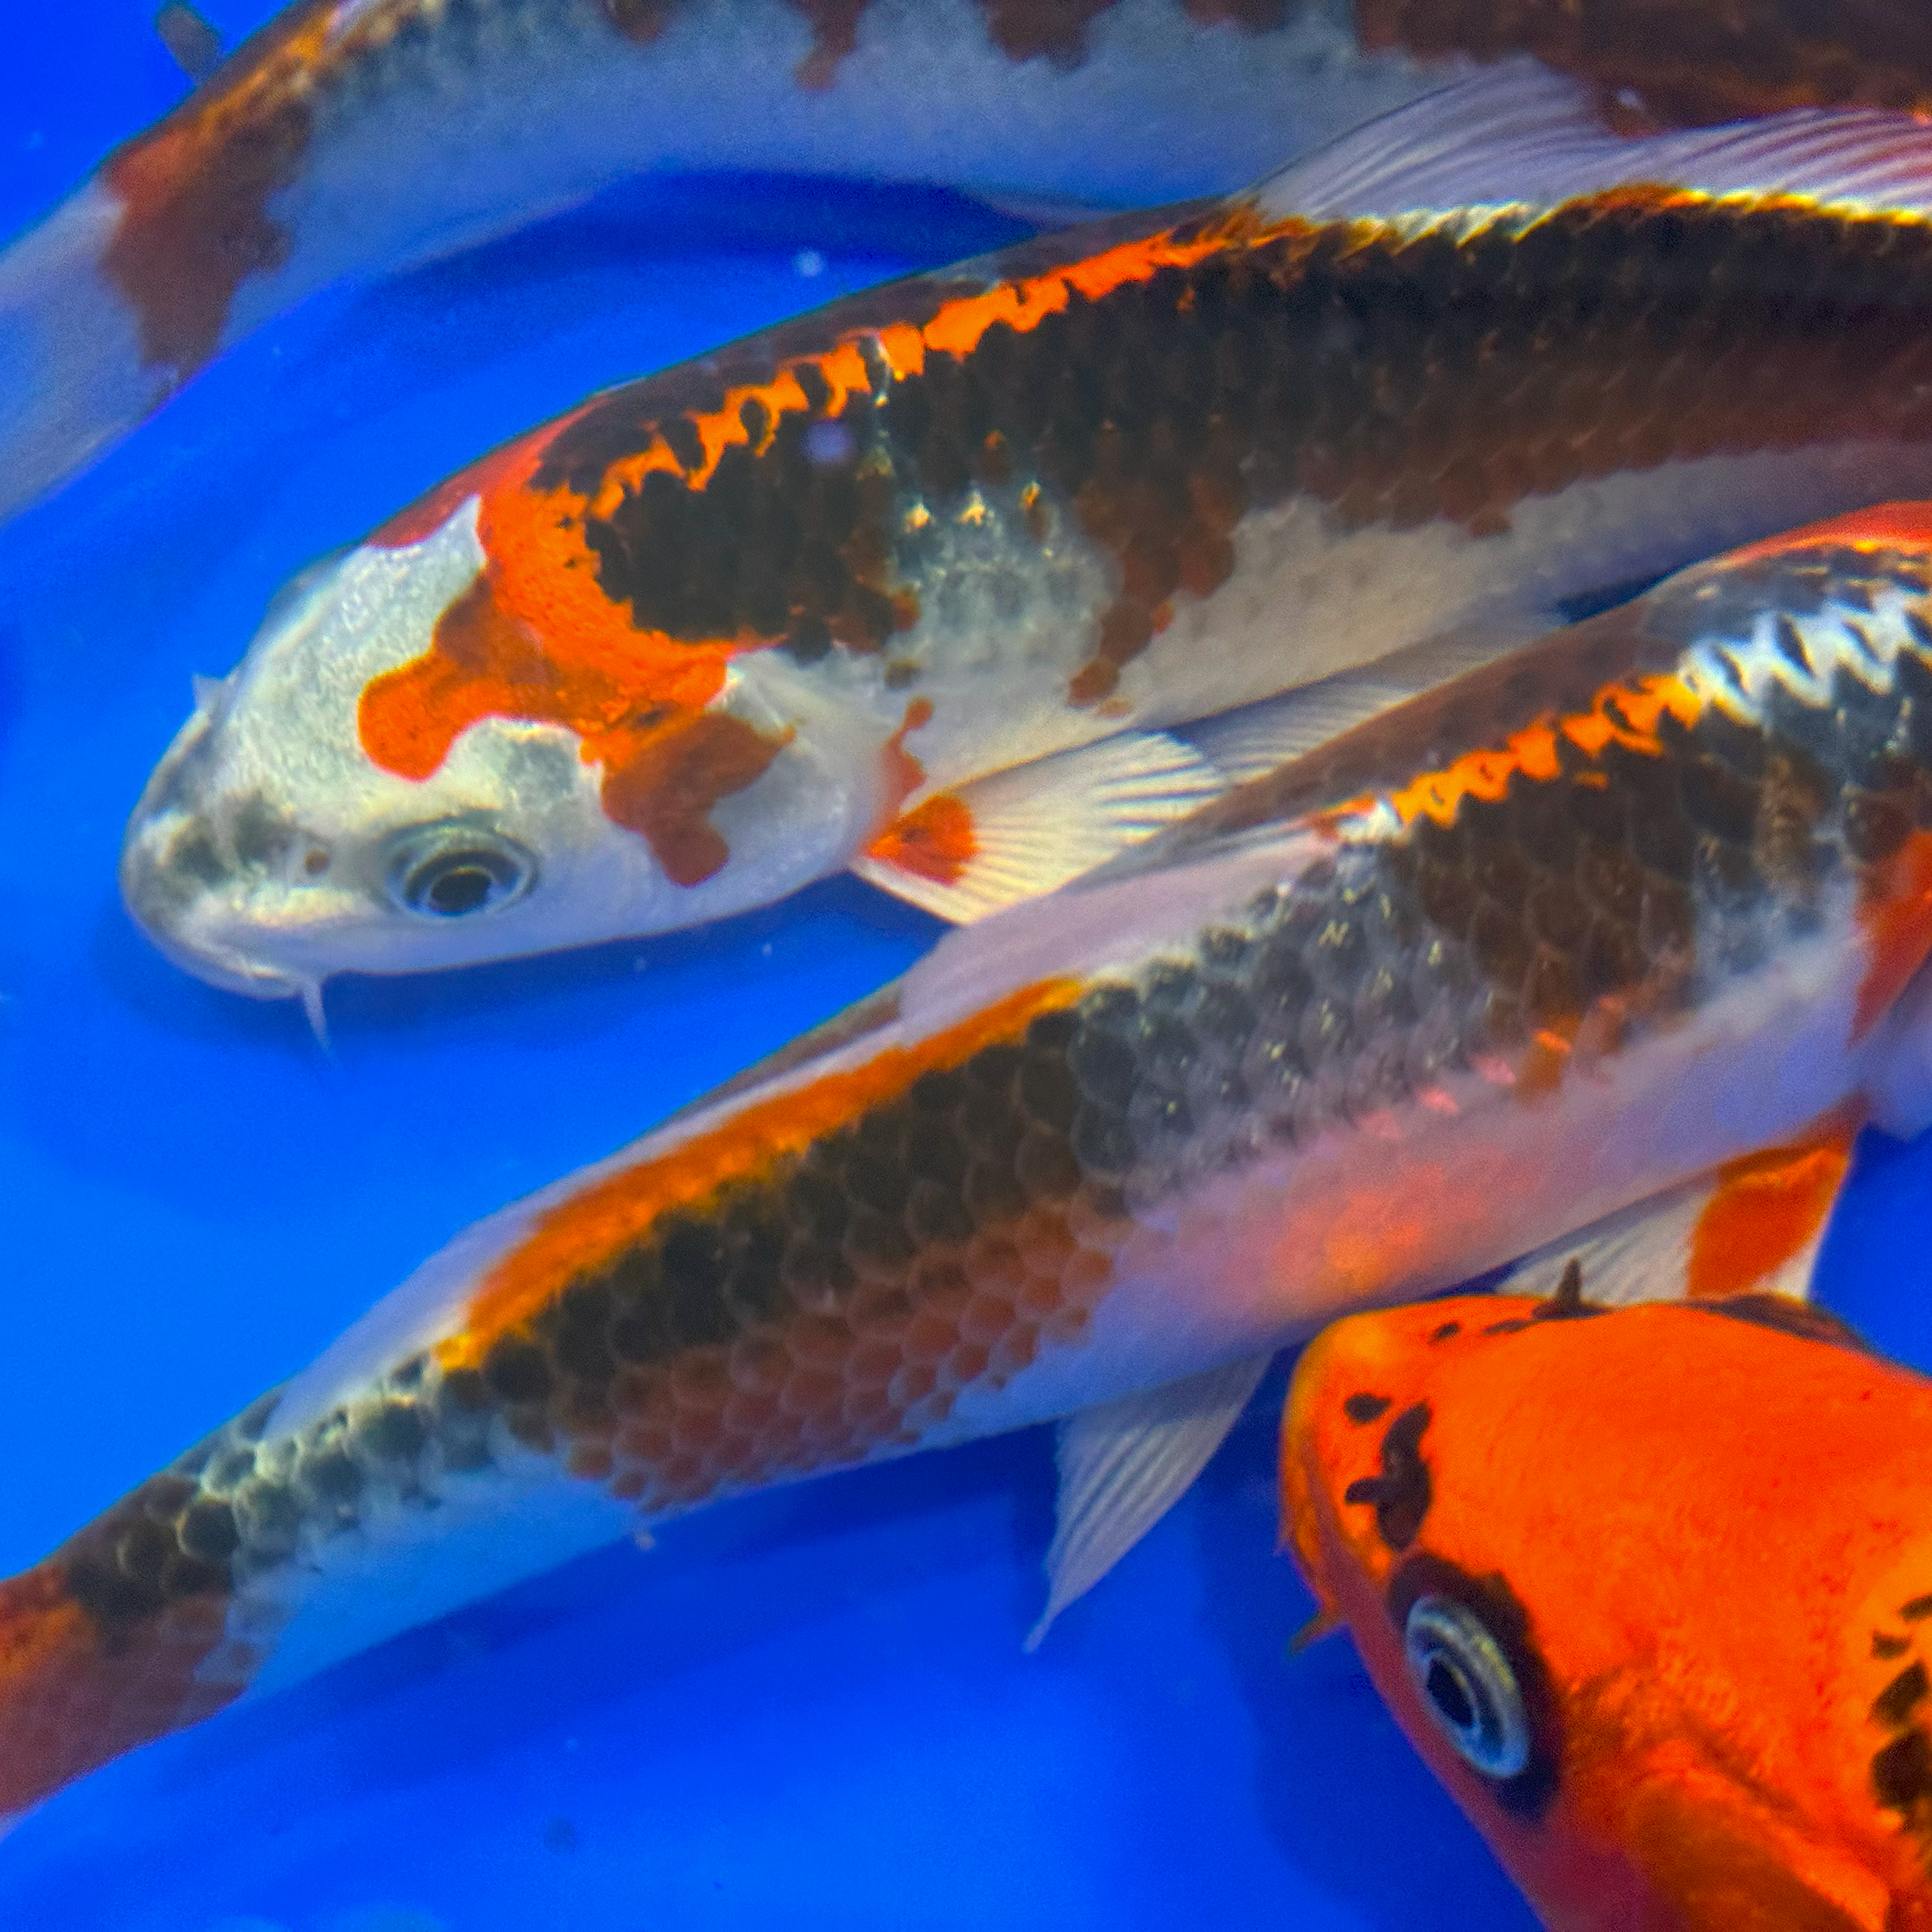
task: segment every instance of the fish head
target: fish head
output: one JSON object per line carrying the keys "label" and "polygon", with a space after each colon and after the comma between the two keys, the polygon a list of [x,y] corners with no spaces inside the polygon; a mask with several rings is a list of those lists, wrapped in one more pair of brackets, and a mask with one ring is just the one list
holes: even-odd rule
{"label": "fish head", "polygon": [[[1872,1799],[1868,1633],[1842,1604],[1823,1605],[1845,1561],[1844,1497],[1808,1509],[1792,1442],[1824,1396],[1802,1390],[1772,1426],[1726,1435],[1731,1418],[1763,1393],[1741,1372],[1792,1360],[1793,1341],[1683,1304],[1599,1310],[1576,1300],[1480,1296],[1348,1318],[1306,1350],[1292,1384],[1280,1446],[1284,1536],[1321,1605],[1315,1631],[1345,1624],[1391,1712],[1552,1927],[1850,1930],[1924,1922],[1886,1915],[1924,1880],[1920,1851]],[[1831,1317],[1786,1303],[1829,1346]],[[1753,1318],[1779,1297],[1746,1296],[1736,1311]]]}
{"label": "fish head", "polygon": [[604,629],[586,648],[580,608],[539,595],[545,571],[506,572],[473,490],[437,520],[385,532],[306,574],[279,598],[238,667],[224,680],[197,682],[195,709],[152,775],[127,827],[120,866],[123,897],[134,916],[169,958],[211,983],[262,997],[308,993],[338,971],[392,974],[440,969],[692,925],[768,901],[843,863],[877,811],[878,763],[841,739],[839,706],[788,664],[761,664],[752,676],[728,653],[634,638],[608,598],[583,599]]}

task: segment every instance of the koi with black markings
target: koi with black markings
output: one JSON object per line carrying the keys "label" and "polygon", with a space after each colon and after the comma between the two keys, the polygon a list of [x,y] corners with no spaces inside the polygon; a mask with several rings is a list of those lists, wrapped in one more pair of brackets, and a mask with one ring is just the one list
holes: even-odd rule
{"label": "koi with black markings", "polygon": [[1520,52],[1586,80],[1629,126],[1707,121],[1818,102],[1921,108],[1932,102],[1932,30],[1909,0],[1820,10],[1804,0],[1756,0],[1716,13],[1696,0],[1443,5],[1434,0],[298,0],[204,80],[211,30],[174,34],[201,86],[174,112],[116,150],[71,196],[0,256],[0,515],[28,502],[111,446],[216,355],[331,281],[374,277],[508,230],[639,172],[750,169],[940,184],[1020,201],[1124,206],[1227,190],[1484,61]]}
{"label": "koi with black markings", "polygon": [[[1603,1293],[1802,1292],[1860,1121],[1914,1132],[1932,1116],[1932,510],[1921,504],[1862,513],[1716,562],[1387,713],[1061,891],[950,934],[905,978],[620,1153],[476,1226],[292,1380],[0,1590],[0,1810],[16,1809],[118,1752],[652,1521],[743,1490],[1064,1418],[1048,1618],[1093,1582],[1199,1471],[1280,1346],[1342,1312],[1426,1294],[1525,1256],[1530,1277],[1580,1253]],[[1400,1438],[1382,1495],[1392,1518],[1417,1508]]]}
{"label": "koi with black markings", "polygon": [[[603,394],[462,471],[290,595],[228,680],[207,685],[133,816],[122,856],[127,903],[170,956],[215,984],[310,1002],[332,973],[428,969],[694,924],[764,902],[842,867],[953,920],[1049,889],[1358,715],[1546,628],[1563,602],[1885,496],[1932,491],[1932,127],[1904,115],[1799,112],[1747,127],[1626,142],[1601,128],[1576,86],[1513,68],[1416,104],[1240,196],[1110,220],[845,300],[686,366]],[[1197,720],[1274,699],[1277,710],[1204,736]],[[1373,662],[1366,684],[1321,683]]]}

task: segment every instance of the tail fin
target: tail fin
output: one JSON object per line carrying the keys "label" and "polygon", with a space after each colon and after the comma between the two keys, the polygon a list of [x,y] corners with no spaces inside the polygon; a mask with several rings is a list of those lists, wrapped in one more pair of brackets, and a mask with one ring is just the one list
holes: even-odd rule
{"label": "tail fin", "polygon": [[0,1822],[121,1754],[198,1720],[232,1700],[242,1686],[234,1681],[203,1682],[200,1668],[223,1638],[226,1598],[213,1592],[178,1598],[160,1606],[117,1617],[111,1604],[88,1603],[86,1582],[65,1552],[0,1585]]}

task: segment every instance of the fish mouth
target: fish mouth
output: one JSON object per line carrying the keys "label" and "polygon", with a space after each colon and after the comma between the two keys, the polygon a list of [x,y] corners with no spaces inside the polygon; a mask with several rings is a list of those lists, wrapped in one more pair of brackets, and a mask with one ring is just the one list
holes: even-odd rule
{"label": "fish mouth", "polygon": [[224,990],[263,1000],[299,997],[304,983],[296,976],[190,930],[214,892],[186,896],[166,856],[171,846],[163,829],[136,826],[130,826],[119,866],[119,884],[123,904],[132,920],[164,958],[190,975]]}
{"label": "fish mouth", "polygon": [[218,928],[246,870],[199,800],[214,718],[199,707],[185,722],[153,772],[128,822],[118,868],[120,892],[128,914],[164,958],[192,976],[224,990],[265,1000],[304,997],[309,982],[302,976],[263,961],[220,938]]}
{"label": "fish mouth", "polygon": [[308,998],[311,982],[250,958],[238,952],[187,942],[169,930],[146,920],[130,903],[128,908],[156,950],[171,964],[195,978],[221,990],[262,1000]]}

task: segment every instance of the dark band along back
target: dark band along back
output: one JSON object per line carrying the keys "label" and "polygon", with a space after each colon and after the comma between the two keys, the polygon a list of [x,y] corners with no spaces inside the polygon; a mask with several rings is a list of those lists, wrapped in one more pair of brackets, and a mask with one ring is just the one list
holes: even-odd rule
{"label": "dark band along back", "polygon": [[[1120,580],[1078,696],[1096,698],[1148,639],[1176,592],[1211,592],[1233,568],[1230,533],[1243,514],[1302,494],[1331,506],[1344,526],[1406,528],[1444,517],[1478,533],[1503,530],[1521,497],[1676,458],[1932,434],[1932,227],[1910,219],[1852,218],[1796,202],[1749,211],[1630,189],[1459,239],[1445,229],[1410,238],[1367,223],[1230,242],[1190,267],[1167,266],[1020,329],[998,322],[964,356],[929,353],[922,373],[898,380],[875,358],[873,391],[845,400],[828,433],[821,411],[784,416],[763,456],[734,445],[700,488],[660,470],[584,526],[604,589],[643,627],[683,638],[780,638],[808,659],[838,642],[870,650],[916,620],[922,540],[902,522],[915,500],[943,519],[974,488],[1047,493],[1015,540],[1050,542],[1057,506],[1116,560]],[[608,466],[650,446],[654,428],[694,469],[698,439],[682,417],[719,408],[727,387],[760,380],[859,328],[925,322],[982,286],[949,276],[869,292],[699,364],[614,392],[558,436],[532,485],[594,496]],[[1016,282],[1067,258],[1051,238],[988,266]],[[1173,233],[1186,241],[1227,218],[1190,216]],[[1114,224],[1091,250],[1148,229]]]}
{"label": "dark band along back", "polygon": [[[1424,818],[1392,842],[1353,845],[1231,913],[1193,944],[936,1072],[752,1178],[659,1217],[641,1240],[596,1258],[546,1307],[495,1341],[476,1369],[442,1370],[424,1355],[294,1438],[259,1444],[265,1404],[132,1496],[63,1552],[72,1592],[109,1627],[286,1561],[301,1533],[354,1525],[364,1493],[433,1495],[443,1472],[486,1468],[510,1436],[655,1510],[907,1444],[944,1419],[959,1390],[1002,1384],[1047,1343],[1077,1342],[1109,1284],[1112,1252],[1141,1208],[1336,1124],[1400,1103],[1480,1055],[1516,1064],[1528,1097],[1563,1075],[1538,1036],[1568,1038],[1595,1000],[1613,994],[1624,1010],[1623,1051],[1815,926],[1826,882],[1857,883],[1932,820],[1932,627],[1918,620],[1893,668],[1838,674],[1828,706],[1779,698],[1760,728],[1707,710],[1689,727],[1664,714],[1654,754],[1612,745],[1544,782],[1516,776],[1497,802],[1466,799],[1447,826]],[[1858,613],[1883,588],[1928,592],[1923,567],[1900,557],[1824,555],[1811,578],[1820,607]],[[1604,631],[1626,671],[1657,652],[1658,640],[1626,622]],[[1526,719],[1491,719],[1490,742]]]}

